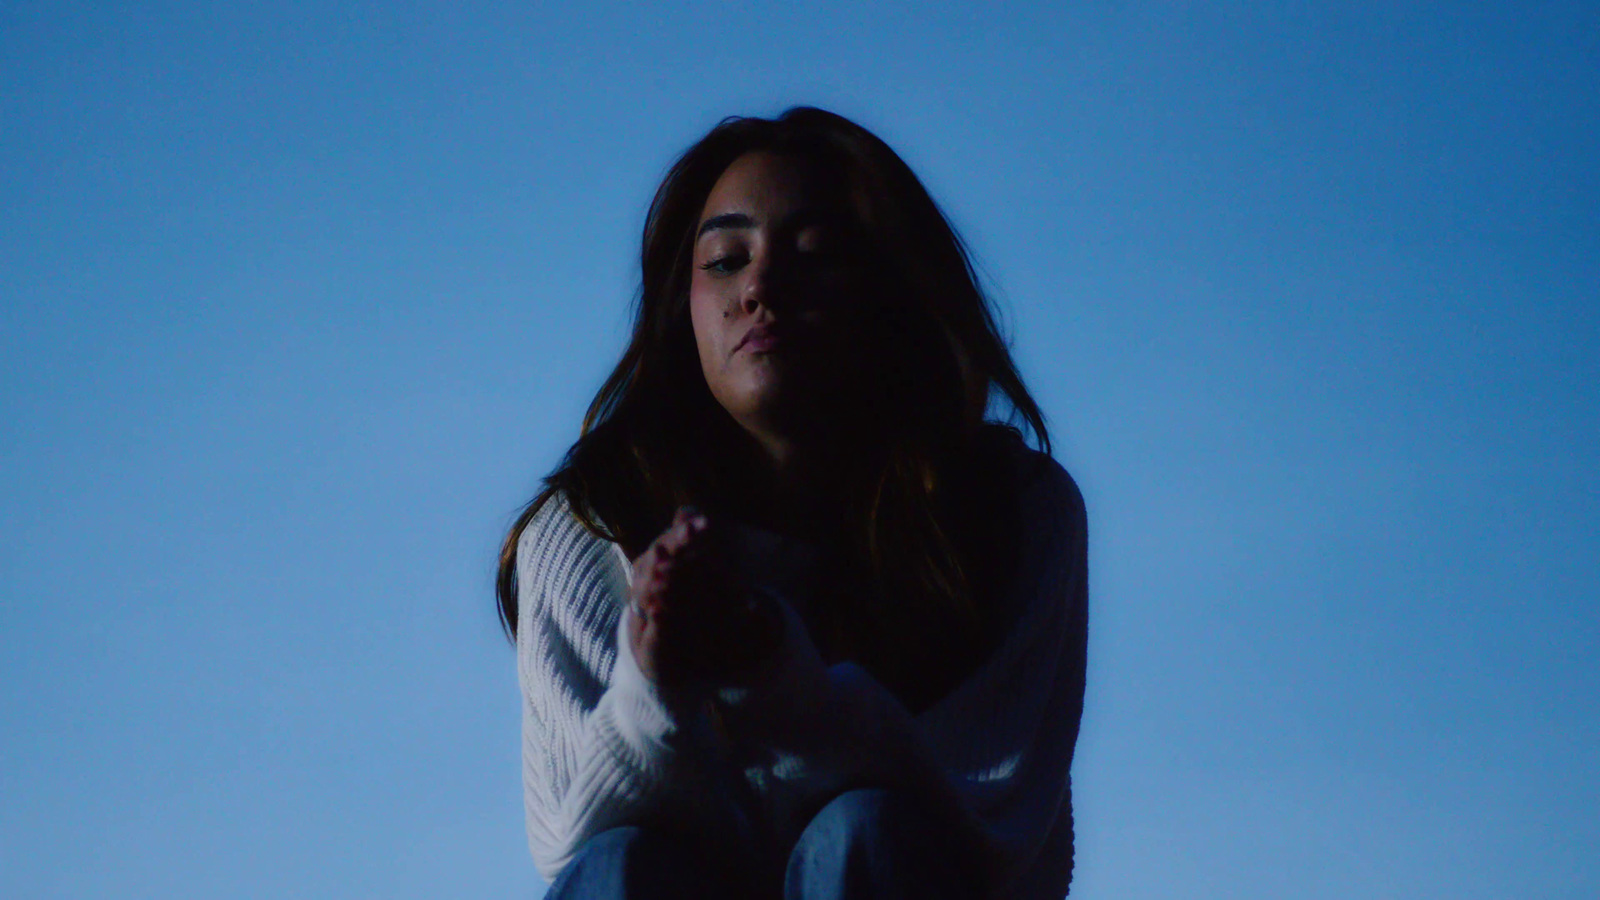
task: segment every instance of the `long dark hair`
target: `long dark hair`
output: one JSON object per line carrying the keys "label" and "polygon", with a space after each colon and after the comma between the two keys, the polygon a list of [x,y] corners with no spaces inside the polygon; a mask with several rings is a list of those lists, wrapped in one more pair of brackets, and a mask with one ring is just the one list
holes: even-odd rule
{"label": "long dark hair", "polygon": [[[835,615],[844,645],[887,682],[908,689],[938,656],[961,663],[979,649],[968,638],[981,632],[990,587],[1002,574],[1005,537],[991,525],[1005,515],[991,506],[1005,492],[983,479],[999,470],[995,455],[1022,438],[1016,427],[983,421],[992,394],[1009,404],[1012,420],[1026,427],[1041,450],[1050,452],[1046,421],[1016,370],[962,241],[911,169],[882,140],[840,115],[800,106],[774,119],[733,117],[724,120],[678,158],[655,193],[642,234],[641,281],[631,342],[587,409],[580,437],[507,533],[500,555],[497,588],[500,616],[509,634],[517,628],[516,547],[521,532],[540,507],[560,491],[585,527],[634,556],[643,551],[685,502],[715,511],[726,492],[727,457],[745,445],[737,426],[712,398],[700,369],[687,307],[694,239],[704,201],[725,169],[746,152],[763,151],[803,159],[838,180],[873,259],[879,305],[867,317],[883,351],[850,419],[864,439],[842,544],[875,598]],[[951,656],[950,634],[970,645]]]}

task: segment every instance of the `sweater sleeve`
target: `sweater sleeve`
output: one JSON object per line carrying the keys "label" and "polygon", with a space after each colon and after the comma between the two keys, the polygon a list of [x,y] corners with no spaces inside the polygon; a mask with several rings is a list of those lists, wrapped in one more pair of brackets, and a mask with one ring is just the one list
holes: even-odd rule
{"label": "sweater sleeve", "polygon": [[617,547],[590,534],[571,514],[565,499],[558,495],[546,503],[524,529],[518,543],[518,666],[523,698],[523,773],[527,833],[532,854],[543,877],[553,880],[587,838],[613,827],[652,820],[689,821],[705,829],[733,811],[707,807],[721,793],[701,790],[705,767],[696,739],[704,727],[702,714],[684,714],[685,705],[663,696],[638,668],[622,630],[629,570]]}
{"label": "sweater sleeve", "polygon": [[791,757],[776,769],[795,773],[787,788],[793,809],[813,807],[805,797],[823,797],[851,784],[872,783],[910,790],[939,803],[953,804],[986,844],[999,894],[1065,893],[1073,861],[1069,771],[1082,710],[1086,637],[1086,530],[1082,498],[1068,474],[1052,460],[1038,456],[1038,473],[1024,486],[1014,619],[998,648],[975,672],[931,708],[915,717],[867,671],[849,662],[824,668],[791,610],[784,651],[771,679],[759,690],[725,697],[734,711],[732,720]]}
{"label": "sweater sleeve", "polygon": [[1003,892],[1043,896],[1065,894],[1074,861],[1070,771],[1083,708],[1087,633],[1087,530],[1083,500],[1071,477],[1053,460],[1041,456],[1037,474],[1023,491],[1018,578],[1014,581],[1018,614],[997,651],[967,680],[917,719],[918,729],[950,777],[966,805],[981,822],[997,852],[997,882]]}

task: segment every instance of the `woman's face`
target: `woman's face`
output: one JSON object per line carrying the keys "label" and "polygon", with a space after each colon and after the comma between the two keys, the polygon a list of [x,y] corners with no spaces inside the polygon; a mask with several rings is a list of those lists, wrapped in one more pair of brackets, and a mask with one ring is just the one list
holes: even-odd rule
{"label": "woman's face", "polygon": [[689,306],[702,371],[713,396],[747,431],[759,438],[789,438],[837,399],[836,389],[846,385],[857,354],[846,349],[849,330],[862,298],[847,205],[814,169],[799,159],[754,151],[739,158],[726,169],[709,194],[697,225]]}

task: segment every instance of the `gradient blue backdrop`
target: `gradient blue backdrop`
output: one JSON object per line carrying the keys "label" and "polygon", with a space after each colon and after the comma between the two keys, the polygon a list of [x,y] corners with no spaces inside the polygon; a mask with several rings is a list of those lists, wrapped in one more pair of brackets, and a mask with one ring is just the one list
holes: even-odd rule
{"label": "gradient blue backdrop", "polygon": [[0,890],[11,898],[535,898],[542,888],[523,843],[515,666],[492,613],[491,570],[503,528],[566,446],[625,337],[637,231],[651,190],[673,156],[721,117],[813,102],[857,118],[903,152],[972,243],[1091,515],[1092,607],[1089,700],[1075,770],[1080,862],[1074,895],[1086,898],[1592,898],[1600,895],[1600,397],[1600,12],[1593,3],[1096,3],[1010,7],[972,3],[577,5],[336,2],[104,4],[66,1],[0,3]]}

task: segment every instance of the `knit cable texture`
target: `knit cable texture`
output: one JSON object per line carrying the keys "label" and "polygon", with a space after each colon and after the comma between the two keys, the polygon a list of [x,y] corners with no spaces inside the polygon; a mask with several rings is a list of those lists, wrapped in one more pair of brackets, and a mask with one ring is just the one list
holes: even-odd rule
{"label": "knit cable texture", "polygon": [[[1073,870],[1073,830],[1069,771],[1082,708],[1087,620],[1086,533],[1083,500],[1070,476],[1050,457],[1021,449],[1021,519],[1011,627],[992,655],[948,695],[915,717],[860,665],[824,665],[794,610],[785,606],[786,633],[780,650],[753,686],[693,698],[663,695],[638,668],[623,629],[631,566],[620,548],[587,532],[559,494],[544,505],[520,535],[517,558],[519,597],[518,663],[523,699],[523,774],[528,836],[535,862],[546,879],[553,879],[587,838],[614,826],[661,821],[730,839],[755,832],[789,839],[806,823],[799,817],[845,785],[868,783],[901,788],[955,808],[981,838],[995,867],[996,896],[1027,899],[1064,896]],[[749,789],[728,790],[729,768]]]}

